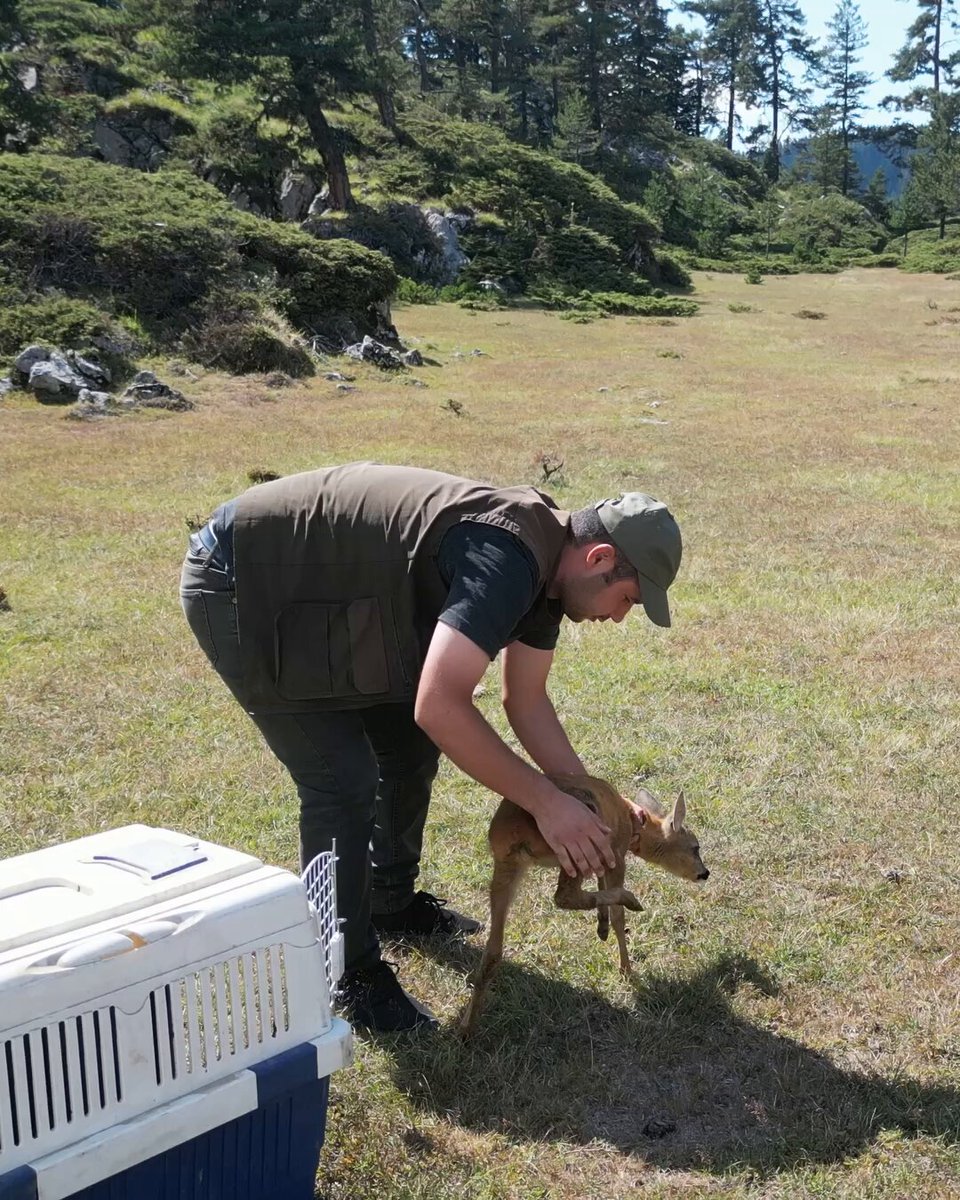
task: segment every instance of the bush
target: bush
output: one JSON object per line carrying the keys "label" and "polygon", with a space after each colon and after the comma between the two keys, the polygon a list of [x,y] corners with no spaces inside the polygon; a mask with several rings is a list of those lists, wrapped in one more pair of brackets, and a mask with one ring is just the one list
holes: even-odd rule
{"label": "bush", "polygon": [[29,343],[42,343],[62,349],[86,350],[94,344],[94,339],[114,333],[113,324],[108,316],[89,302],[61,297],[39,298],[32,302],[0,307],[0,354],[14,356]]}
{"label": "bush", "polygon": [[689,273],[674,255],[658,249],[655,256],[657,273],[660,282],[666,286],[681,289],[686,289],[692,286],[692,279]]}
{"label": "bush", "polygon": [[836,193],[822,193],[807,187],[799,187],[786,194],[786,205],[779,226],[779,239],[793,247],[793,253],[798,262],[814,265],[829,262],[836,266],[845,265],[854,254],[877,252],[883,248],[885,233],[877,220],[862,204]]}
{"label": "bush", "polygon": [[436,304],[439,298],[439,289],[415,281],[406,277],[398,277],[394,298],[397,302],[413,304]]}
{"label": "bush", "polygon": [[[935,229],[916,231],[909,234],[907,240],[907,252],[905,256],[896,255],[898,266],[907,272],[948,274],[960,270],[960,236],[955,227],[948,228],[948,235],[943,239],[939,239],[939,231]],[[902,250],[903,236],[890,241],[885,248],[885,254],[894,255],[898,250]]]}
{"label": "bush", "polygon": [[693,316],[700,306],[692,300],[673,297],[635,296],[627,293],[582,291],[573,293],[549,284],[539,286],[530,296],[545,307],[596,316],[608,315],[657,316]]}
{"label": "bush", "polygon": [[213,188],[186,172],[166,171],[151,175],[81,159],[0,154],[0,279],[27,304],[38,304],[45,290],[55,286],[67,299],[85,302],[110,317],[135,316],[156,346],[171,343],[204,317],[205,305],[217,291],[254,292],[306,331],[351,336],[377,328],[376,306],[387,302],[397,281],[389,259],[349,242],[323,243],[295,227],[276,224],[238,211]]}
{"label": "bush", "polygon": [[209,368],[214,368],[235,374],[279,372],[295,379],[315,374],[314,362],[306,348],[278,315],[262,308],[259,298],[252,294],[227,294],[216,293],[209,300],[204,318],[198,326],[185,334],[181,341],[181,349],[187,356]]}

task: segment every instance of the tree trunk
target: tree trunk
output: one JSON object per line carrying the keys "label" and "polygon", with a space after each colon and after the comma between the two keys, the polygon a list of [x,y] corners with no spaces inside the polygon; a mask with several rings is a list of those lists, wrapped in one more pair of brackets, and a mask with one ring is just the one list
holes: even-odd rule
{"label": "tree trunk", "polygon": [[771,144],[771,167],[770,176],[774,182],[778,182],[780,174],[779,119],[780,102],[779,89],[779,70],[780,62],[774,49],[772,55],[771,99],[772,117]]}
{"label": "tree trunk", "polygon": [[735,120],[735,101],[736,93],[735,72],[734,65],[731,63],[731,73],[729,87],[728,109],[726,143],[726,148],[731,151],[733,150],[734,126]]}
{"label": "tree trunk", "polygon": [[939,220],[939,239],[944,239],[946,231],[946,212],[941,212]]}
{"label": "tree trunk", "polygon": [[294,83],[302,112],[308,126],[314,145],[322,160],[326,171],[330,194],[330,207],[339,210],[350,210],[354,205],[349,177],[344,157],[333,130],[327,122],[313,83],[313,72],[310,66],[302,62],[292,61],[291,66]]}
{"label": "tree trunk", "polygon": [[940,94],[940,59],[942,12],[942,0],[936,4],[935,18],[933,55],[934,85],[933,89],[935,94]]}
{"label": "tree trunk", "polygon": [[382,125],[393,135],[397,137],[396,112],[392,93],[382,80],[382,71],[379,61],[379,48],[372,0],[361,0],[360,8],[365,52],[367,56],[373,78],[377,81],[372,90]]}

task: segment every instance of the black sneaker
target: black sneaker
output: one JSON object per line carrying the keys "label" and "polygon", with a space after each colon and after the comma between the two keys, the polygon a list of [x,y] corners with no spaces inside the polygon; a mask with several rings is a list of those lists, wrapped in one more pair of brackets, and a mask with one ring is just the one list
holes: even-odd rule
{"label": "black sneaker", "polygon": [[430,1010],[407,993],[397,979],[394,968],[387,961],[379,961],[376,965],[366,968],[359,968],[345,972],[340,981],[336,994],[337,1006],[349,1022],[356,1027],[374,1032],[399,1032],[422,1028],[436,1028],[439,1022]]}
{"label": "black sneaker", "polygon": [[447,937],[474,933],[482,929],[482,922],[458,913],[446,907],[446,900],[436,897],[427,891],[418,891],[411,902],[402,910],[396,913],[372,915],[372,922],[377,931],[397,939],[414,939],[438,936]]}

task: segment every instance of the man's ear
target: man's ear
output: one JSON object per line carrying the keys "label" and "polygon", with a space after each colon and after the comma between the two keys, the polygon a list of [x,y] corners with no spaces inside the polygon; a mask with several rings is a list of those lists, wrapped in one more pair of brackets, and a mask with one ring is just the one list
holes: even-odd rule
{"label": "man's ear", "polygon": [[593,567],[600,565],[606,570],[613,566],[616,558],[616,549],[611,543],[597,542],[590,545],[585,556],[586,566]]}

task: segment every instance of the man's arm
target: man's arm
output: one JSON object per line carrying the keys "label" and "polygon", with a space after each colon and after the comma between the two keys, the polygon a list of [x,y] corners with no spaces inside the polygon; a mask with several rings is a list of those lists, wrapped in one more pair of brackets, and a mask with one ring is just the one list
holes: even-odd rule
{"label": "man's arm", "polygon": [[508,747],[473,704],[473,691],[489,664],[489,655],[458,630],[439,622],[434,633],[420,679],[415,708],[415,720],[440,749],[461,769],[492,791],[513,801],[531,814],[567,874],[597,874],[615,865],[607,827],[588,809],[555,786]]}
{"label": "man's arm", "polygon": [[524,748],[543,771],[549,774],[587,774],[585,767],[573,749],[546,690],[546,684],[554,656],[554,651],[536,649],[517,641],[505,647],[502,658],[502,701],[510,724]]}

